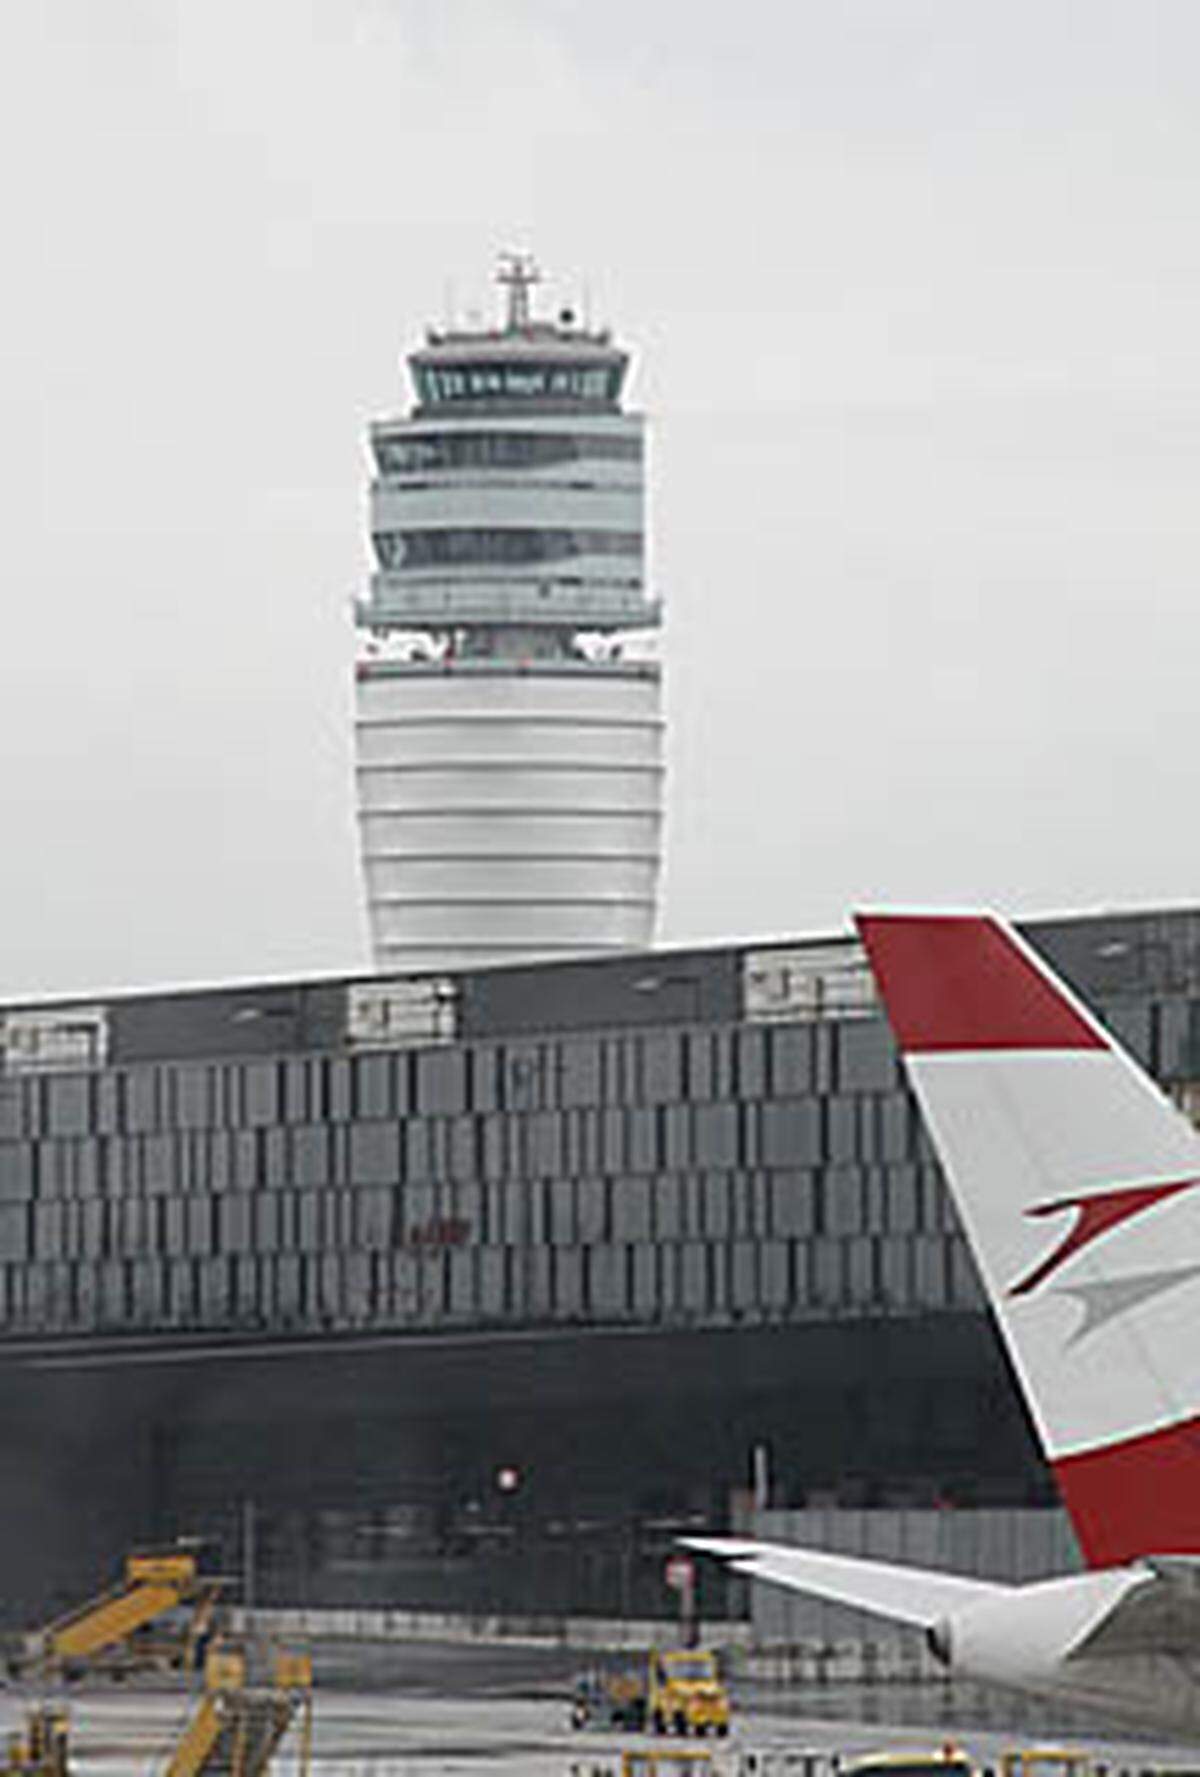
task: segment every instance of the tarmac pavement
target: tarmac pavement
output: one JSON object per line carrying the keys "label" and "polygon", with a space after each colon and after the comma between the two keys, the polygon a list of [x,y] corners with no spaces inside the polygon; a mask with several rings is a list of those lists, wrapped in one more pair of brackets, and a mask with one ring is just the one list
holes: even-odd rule
{"label": "tarmac pavement", "polygon": [[[408,1646],[318,1648],[313,1728],[313,1777],[620,1777],[620,1752],[627,1746],[663,1747],[654,1737],[572,1732],[568,1723],[567,1695],[580,1658],[563,1649],[435,1648]],[[951,1725],[939,1705],[937,1688],[925,1686],[923,1701],[926,1720],[914,1726],[913,1698],[876,1686],[869,1701],[846,1694],[824,1696],[819,1717],[805,1707],[814,1700],[763,1688],[740,1695],[730,1739],[703,1743],[713,1758],[713,1777],[739,1777],[739,1753],[771,1746],[854,1755],[872,1748],[914,1746],[928,1751],[952,1734],[981,1764],[991,1762],[1002,1747],[1031,1743],[1029,1727]],[[180,1690],[98,1687],[70,1691],[72,1769],[84,1777],[154,1777],[163,1772],[194,1701]],[[1071,1743],[1086,1745],[1114,1771],[1139,1772],[1154,1764],[1200,1767],[1200,1750],[1075,1734]],[[0,1732],[21,1727],[31,1695],[12,1688],[0,1694]],[[298,1749],[295,1731],[273,1767],[276,1777],[297,1777]]]}

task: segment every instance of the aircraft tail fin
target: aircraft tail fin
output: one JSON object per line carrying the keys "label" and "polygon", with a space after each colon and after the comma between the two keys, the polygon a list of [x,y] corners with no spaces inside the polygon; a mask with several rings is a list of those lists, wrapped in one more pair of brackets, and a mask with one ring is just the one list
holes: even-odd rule
{"label": "aircraft tail fin", "polygon": [[912,1084],[1086,1558],[1095,1566],[1151,1555],[1200,1553],[1200,1136],[1020,935],[991,915],[866,914],[858,925]]}

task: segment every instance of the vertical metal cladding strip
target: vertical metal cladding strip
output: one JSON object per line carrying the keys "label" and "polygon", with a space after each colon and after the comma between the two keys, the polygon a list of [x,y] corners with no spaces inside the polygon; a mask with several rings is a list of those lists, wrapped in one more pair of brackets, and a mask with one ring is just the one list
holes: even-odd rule
{"label": "vertical metal cladding strip", "polygon": [[1200,1302],[1200,1142],[1193,1128],[1036,953],[1004,923],[988,915],[863,915],[858,924],[913,1086],[969,1235],[990,1299],[1087,1559],[1097,1566],[1144,1554],[1200,1553],[1200,1345],[1193,1333]]}

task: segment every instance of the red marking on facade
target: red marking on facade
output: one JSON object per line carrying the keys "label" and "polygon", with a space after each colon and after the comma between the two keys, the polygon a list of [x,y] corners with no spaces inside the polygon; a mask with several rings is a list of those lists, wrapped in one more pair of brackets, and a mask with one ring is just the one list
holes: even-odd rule
{"label": "red marking on facade", "polygon": [[1010,1288],[1008,1294],[1011,1299],[1028,1294],[1062,1266],[1069,1258],[1108,1231],[1159,1203],[1197,1185],[1200,1179],[1191,1178],[1162,1184],[1121,1188],[1082,1198],[1068,1198],[1030,1208],[1024,1213],[1034,1219],[1073,1209],[1077,1219],[1059,1245],[1024,1278]]}
{"label": "red marking on facade", "polygon": [[1060,1458],[1052,1464],[1062,1497],[1072,1520],[1084,1557],[1090,1567],[1120,1565],[1147,1555],[1200,1555],[1200,1418],[1193,1419],[1100,1449]]}
{"label": "red marking on facade", "polygon": [[1106,1047],[1105,1038],[1021,949],[998,921],[985,916],[865,915],[856,921],[900,1048],[905,1053],[983,1050],[1098,1050]]}
{"label": "red marking on facade", "polygon": [[406,1244],[412,1247],[437,1250],[465,1245],[470,1237],[471,1225],[468,1220],[461,1218],[432,1218],[427,1222],[413,1226],[407,1231]]}

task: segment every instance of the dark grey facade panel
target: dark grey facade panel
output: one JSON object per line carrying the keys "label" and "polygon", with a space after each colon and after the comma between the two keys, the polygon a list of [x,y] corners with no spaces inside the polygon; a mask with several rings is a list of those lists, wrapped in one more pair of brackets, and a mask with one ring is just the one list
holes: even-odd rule
{"label": "dark grey facade panel", "polygon": [[23,1082],[17,1079],[2,1079],[0,1083],[0,1142],[10,1142],[19,1139],[27,1133],[26,1098]]}
{"label": "dark grey facade panel", "polygon": [[[1186,1028],[1187,1020],[1186,1008],[1182,1006],[1155,1006],[1143,1003],[1128,1003],[1116,1002],[1107,1007],[1105,1013],[1106,1023],[1120,1041],[1142,1065],[1154,1071],[1160,1071],[1166,1059],[1160,1040],[1165,1024],[1177,1029]],[[1178,1061],[1181,1057],[1177,1052],[1173,1058]]]}
{"label": "dark grey facade panel", "polygon": [[118,1062],[147,1058],[166,1059],[222,1056],[231,1053],[273,1055],[282,1051],[325,1050],[339,1046],[345,1022],[345,987],[339,982],[222,988],[131,997],[116,1002],[111,1060]]}
{"label": "dark grey facade panel", "polygon": [[[758,1026],[739,1022],[737,951],[493,971],[463,980],[461,1040],[419,1048],[343,1053],[344,988],[334,985],[154,997],[116,1007],[112,1065],[92,1073],[9,1076],[0,1081],[0,1313],[9,1332],[332,1330],[622,1322],[658,1327],[979,1310],[980,1287],[883,1022],[875,1017]],[[1142,976],[1161,975],[1163,994],[1117,993],[1104,1004],[1113,1026],[1172,1083],[1196,1078],[1197,1002],[1177,987],[1193,966],[1197,921],[1142,925],[1107,921],[1049,931],[1076,971],[1126,968],[1138,945]],[[236,1053],[214,1051],[214,1033],[227,1027]]]}
{"label": "dark grey facade panel", "polygon": [[838,1073],[838,1090],[843,1093],[894,1092],[900,1084],[898,1060],[890,1032],[882,1019],[874,1018],[848,1022],[839,1027],[837,1033]]}
{"label": "dark grey facade panel", "polygon": [[610,1029],[679,1022],[728,1024],[740,1015],[737,951],[712,951],[653,953],[588,962],[495,969],[462,978],[462,1031],[466,1037],[593,1028]]}
{"label": "dark grey facade panel", "polygon": [[1200,910],[1189,908],[1077,916],[1023,922],[1023,931],[1085,998],[1112,1002],[1130,998],[1157,999],[1180,994],[1195,999],[1200,991]]}

